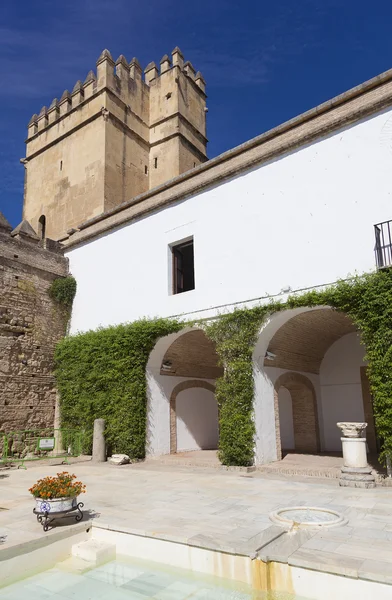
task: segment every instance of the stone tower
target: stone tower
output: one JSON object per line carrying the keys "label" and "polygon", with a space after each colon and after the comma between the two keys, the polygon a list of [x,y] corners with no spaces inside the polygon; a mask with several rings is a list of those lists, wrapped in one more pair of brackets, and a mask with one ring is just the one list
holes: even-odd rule
{"label": "stone tower", "polygon": [[97,73],[90,71],[84,82],[78,81],[71,92],[65,91],[59,100],[54,99],[48,108],[43,107],[38,115],[33,115],[28,126],[26,158],[22,161],[25,167],[25,184],[23,216],[41,236],[59,240],[67,238],[67,232],[84,222],[165,182],[207,160],[206,151],[206,105],[205,82],[200,72],[196,73],[191,63],[185,61],[179,48],[174,48],[171,60],[166,54],[160,62],[160,70],[152,61],[144,71],[144,80],[139,62],[134,58],[129,64],[122,54],[115,63],[107,49],[103,51],[97,62]]}

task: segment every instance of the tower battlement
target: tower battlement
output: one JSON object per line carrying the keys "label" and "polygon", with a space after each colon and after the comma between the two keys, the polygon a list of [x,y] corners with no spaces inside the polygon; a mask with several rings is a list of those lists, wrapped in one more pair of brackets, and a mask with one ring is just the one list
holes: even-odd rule
{"label": "tower battlement", "polygon": [[[71,92],[65,89],[59,100],[54,98],[48,108],[44,105],[38,114],[33,115],[28,124],[28,130],[27,141],[35,137],[89,100],[104,90],[109,90],[123,102],[140,117],[145,119],[150,126],[149,114],[143,114],[139,95],[149,95],[150,88],[162,85],[161,77],[165,75],[163,84],[168,84],[170,79],[180,86],[181,82],[177,78],[182,76],[188,84],[194,83],[193,90],[197,91],[201,98],[206,98],[205,92],[206,88],[205,81],[200,72],[196,72],[190,61],[184,62],[184,57],[177,46],[172,53],[172,60],[166,53],[161,60],[159,70],[155,62],[150,62],[143,71],[138,60],[134,57],[129,64],[124,55],[120,55],[115,62],[107,48],[102,52],[96,63],[96,73],[90,70],[84,81],[78,80],[75,84]],[[143,94],[137,94],[138,90]],[[153,120],[155,115],[151,115]]]}
{"label": "tower battlement", "polygon": [[49,236],[62,240],[68,230],[91,218],[192,168],[206,160],[206,103],[205,82],[200,72],[196,72],[190,61],[186,61],[177,46],[170,55],[163,55],[158,67],[155,62],[148,63],[144,71],[135,57],[129,63],[123,54],[115,62],[109,51],[105,49],[98,58],[95,72],[90,70],[84,81],[78,80],[71,91],[65,90],[59,99],[53,99],[49,106],[42,107],[39,113],[33,115],[28,124],[26,157],[23,161],[26,169],[24,215],[36,228],[40,217],[45,215]]}

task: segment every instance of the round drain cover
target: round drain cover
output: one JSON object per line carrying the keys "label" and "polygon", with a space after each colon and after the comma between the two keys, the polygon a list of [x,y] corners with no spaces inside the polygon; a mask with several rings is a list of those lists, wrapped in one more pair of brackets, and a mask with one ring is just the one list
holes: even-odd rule
{"label": "round drain cover", "polygon": [[345,525],[348,521],[344,516],[334,510],[317,507],[307,507],[302,506],[298,507],[288,507],[280,509],[270,514],[270,519],[275,523],[287,528],[324,527],[328,527],[341,526]]}

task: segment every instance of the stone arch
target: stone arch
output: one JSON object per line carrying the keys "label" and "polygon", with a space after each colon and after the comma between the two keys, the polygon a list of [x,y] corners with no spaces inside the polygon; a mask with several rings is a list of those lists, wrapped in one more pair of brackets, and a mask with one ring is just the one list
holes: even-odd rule
{"label": "stone arch", "polygon": [[223,370],[219,363],[219,358],[216,351],[214,342],[208,338],[202,329],[193,329],[184,333],[175,339],[167,349],[162,359],[161,371],[161,375],[170,376],[210,379],[215,379],[219,377],[223,374]]}
{"label": "stone arch", "polygon": [[[200,327],[186,327],[175,333],[163,337],[158,340],[150,354],[146,369],[147,393],[146,452],[146,456],[158,456],[170,453],[173,446],[171,442],[171,417],[172,395],[176,389],[175,397],[182,391],[191,387],[200,387],[213,393],[215,390],[208,387],[214,384],[215,380],[223,374],[223,368],[219,366],[215,346]],[[207,391],[200,391],[201,401],[206,401]],[[191,401],[192,391],[186,394],[185,403]],[[186,384],[185,388],[177,388],[181,384]],[[187,408],[192,408],[190,403]],[[198,422],[196,418],[195,427]]]}
{"label": "stone arch", "polygon": [[277,447],[281,454],[281,446],[279,416],[278,393],[281,387],[287,388],[291,395],[292,403],[294,434],[295,450],[299,452],[310,453],[320,452],[320,441],[318,411],[315,389],[311,381],[305,376],[299,373],[293,372],[288,372],[282,374],[276,381],[274,387],[274,394],[275,412],[277,423]]}
{"label": "stone arch", "polygon": [[312,310],[310,307],[301,307],[272,313],[266,318],[261,327],[258,336],[252,355],[254,382],[255,386],[254,407],[254,417],[256,429],[255,444],[255,464],[265,464],[281,459],[280,434],[279,415],[277,411],[277,405],[275,401],[274,384],[265,369],[265,357],[271,340],[279,329],[293,317]]}
{"label": "stone arch", "polygon": [[177,431],[176,408],[176,400],[179,393],[187,389],[194,388],[203,388],[209,390],[215,394],[215,386],[207,381],[203,381],[196,379],[184,381],[175,386],[171,394],[170,399],[170,454],[176,453],[177,449]]}
{"label": "stone arch", "polygon": [[[255,443],[255,464],[263,464],[281,459],[281,443],[278,405],[275,390],[275,383],[282,373],[295,373],[309,378],[311,388],[307,386],[307,394],[316,399],[318,410],[317,419],[318,425],[317,429],[318,447],[322,450],[329,450],[325,444],[324,408],[329,411],[325,391],[319,385],[321,363],[328,349],[338,340],[350,333],[359,333],[353,322],[348,315],[327,305],[320,305],[311,307],[302,307],[280,311],[270,314],[263,323],[253,353],[253,367],[255,386],[254,410],[256,430]],[[343,380],[340,384],[339,393],[343,393],[342,388],[347,382]],[[311,445],[315,448],[314,440]]]}

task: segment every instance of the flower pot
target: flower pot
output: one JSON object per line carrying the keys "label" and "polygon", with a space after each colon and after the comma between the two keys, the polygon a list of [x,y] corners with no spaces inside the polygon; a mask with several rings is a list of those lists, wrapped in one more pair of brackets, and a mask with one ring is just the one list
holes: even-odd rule
{"label": "flower pot", "polygon": [[77,506],[77,497],[62,497],[64,498],[48,499],[44,499],[36,498],[36,512],[41,513],[45,513],[51,514],[69,511]]}

